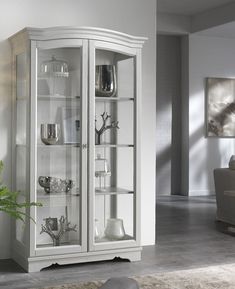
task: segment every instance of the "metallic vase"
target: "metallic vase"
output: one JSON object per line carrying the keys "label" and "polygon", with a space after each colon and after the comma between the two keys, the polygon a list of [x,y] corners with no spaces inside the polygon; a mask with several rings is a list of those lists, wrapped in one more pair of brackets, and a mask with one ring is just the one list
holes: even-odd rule
{"label": "metallic vase", "polygon": [[41,139],[44,144],[49,145],[53,145],[57,143],[59,139],[60,135],[60,128],[59,124],[41,124]]}
{"label": "metallic vase", "polygon": [[96,96],[101,97],[111,97],[115,96],[117,90],[116,75],[116,70],[114,65],[98,65],[96,66],[95,83],[95,92]]}

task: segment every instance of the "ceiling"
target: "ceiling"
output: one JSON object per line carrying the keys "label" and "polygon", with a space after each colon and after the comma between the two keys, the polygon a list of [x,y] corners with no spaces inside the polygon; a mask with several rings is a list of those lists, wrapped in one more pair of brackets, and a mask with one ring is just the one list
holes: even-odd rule
{"label": "ceiling", "polygon": [[171,13],[190,16],[199,13],[216,8],[220,6],[223,6],[229,3],[235,2],[235,0],[157,0],[157,10],[158,12]]}

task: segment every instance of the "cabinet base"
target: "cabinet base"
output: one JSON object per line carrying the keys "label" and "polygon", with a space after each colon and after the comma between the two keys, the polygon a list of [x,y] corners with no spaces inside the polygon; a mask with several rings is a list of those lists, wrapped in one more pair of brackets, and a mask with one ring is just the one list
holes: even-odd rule
{"label": "cabinet base", "polygon": [[63,265],[68,264],[72,264],[90,262],[100,261],[107,260],[111,260],[118,257],[132,261],[137,261],[141,260],[141,253],[142,247],[137,247],[135,248],[122,249],[116,250],[100,251],[81,253],[71,254],[57,255],[49,256],[31,257],[26,259],[24,258],[16,252],[14,252],[13,259],[19,264],[28,272],[38,272],[42,269],[51,265],[56,264]]}

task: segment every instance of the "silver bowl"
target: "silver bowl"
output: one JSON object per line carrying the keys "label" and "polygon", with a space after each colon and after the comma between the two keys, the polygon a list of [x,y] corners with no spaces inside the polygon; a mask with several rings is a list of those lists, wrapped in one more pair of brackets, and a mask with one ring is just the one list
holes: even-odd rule
{"label": "silver bowl", "polygon": [[47,176],[39,176],[38,181],[40,186],[43,187],[45,192],[49,194],[52,193],[68,193],[74,186],[74,182],[71,180],[67,179],[63,180],[59,178]]}

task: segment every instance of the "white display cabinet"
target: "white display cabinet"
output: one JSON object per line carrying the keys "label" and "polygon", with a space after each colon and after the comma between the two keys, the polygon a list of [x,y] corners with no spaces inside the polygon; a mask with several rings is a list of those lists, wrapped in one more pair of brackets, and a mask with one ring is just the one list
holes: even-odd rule
{"label": "white display cabinet", "polygon": [[13,177],[14,189],[20,192],[19,199],[42,203],[42,207],[31,207],[25,212],[36,221],[26,218],[24,223],[15,221],[13,239],[13,258],[29,272],[37,271],[52,264],[65,264],[112,259],[116,257],[126,258],[132,261],[141,259],[140,232],[140,135],[141,77],[141,50],[146,38],[133,36],[105,29],[91,28],[60,27],[43,29],[33,28],[26,28],[11,37],[13,70]]}

